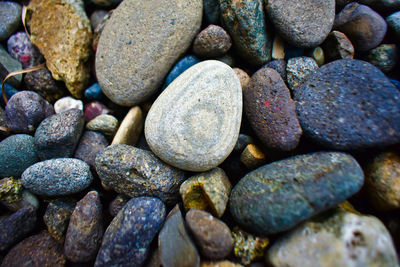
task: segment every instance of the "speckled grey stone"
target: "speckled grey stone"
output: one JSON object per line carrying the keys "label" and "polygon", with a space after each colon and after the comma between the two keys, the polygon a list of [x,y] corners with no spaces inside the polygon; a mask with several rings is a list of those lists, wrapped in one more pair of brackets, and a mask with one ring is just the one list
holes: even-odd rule
{"label": "speckled grey stone", "polygon": [[96,74],[100,85],[105,95],[117,104],[124,106],[132,106],[147,100],[162,84],[163,80],[172,66],[188,49],[201,26],[203,0],[188,1],[182,0],[150,0],[144,1],[124,0],[113,13],[106,25],[99,40],[96,56]]}
{"label": "speckled grey stone", "polygon": [[32,193],[44,196],[52,196],[67,195],[79,192],[89,186],[93,179],[89,165],[80,160],[71,158],[61,158],[59,159],[51,159],[37,163],[25,170],[21,177],[24,187],[31,191]]}
{"label": "speckled grey stone", "polygon": [[97,116],[86,124],[86,129],[92,131],[97,131],[101,133],[108,138],[112,139],[117,131],[118,129],[119,124],[118,119],[117,120],[114,116],[107,114],[102,114],[98,116]]}
{"label": "speckled grey stone", "polygon": [[288,60],[286,68],[287,78],[287,82],[289,86],[289,87],[292,91],[294,90],[306,80],[311,74],[315,72],[319,69],[318,65],[314,59],[310,57],[296,57]]}
{"label": "speckled grey stone", "polygon": [[1,2],[0,3],[0,41],[3,41],[7,39],[10,35],[16,31],[21,24],[21,12],[22,10],[21,5],[15,2],[9,1],[3,1]]}
{"label": "speckled grey stone", "polygon": [[[22,64],[17,60],[11,57],[8,53],[3,47],[4,46],[0,45],[0,80],[3,81],[6,76],[11,72],[22,70]],[[7,79],[7,83],[8,83],[14,87],[19,88],[22,78],[22,74],[21,74],[14,76]]]}
{"label": "speckled grey stone", "polygon": [[223,56],[230,48],[232,44],[231,39],[229,35],[222,27],[215,25],[209,25],[206,29],[202,30],[196,37],[193,44],[193,51],[195,55],[201,58],[210,58]]}
{"label": "speckled grey stone", "polygon": [[43,160],[54,158],[71,157],[73,154],[81,136],[84,126],[84,121],[83,112],[78,109],[71,109],[61,113],[55,114],[42,121],[35,133],[35,145],[36,143],[39,158]]}
{"label": "speckled grey stone", "polygon": [[282,79],[285,81],[287,80],[287,76],[286,69],[287,63],[285,60],[281,59],[276,59],[278,60],[273,60],[269,62],[265,65],[262,67],[264,68],[266,67],[271,68],[275,70],[280,74]]}
{"label": "speckled grey stone", "polygon": [[137,266],[141,266],[147,257],[149,245],[158,232],[165,218],[166,209],[163,203],[158,198],[142,197],[138,197],[130,200],[112,221],[105,232],[101,247],[97,256],[94,266],[97,267],[105,266],[103,267],[113,266],[118,267]]}
{"label": "speckled grey stone", "polygon": [[98,154],[104,149],[108,146],[108,142],[104,136],[100,133],[92,131],[86,131],[82,136],[79,143],[74,155],[74,158],[80,159],[90,165],[90,167],[95,168],[95,159]]}
{"label": "speckled grey stone", "polygon": [[152,151],[164,161],[183,170],[198,171],[204,171],[214,168],[226,159],[233,149],[239,134],[242,112],[242,91],[239,79],[231,68],[225,64],[214,60],[198,63],[183,73],[168,86],[154,102],[147,116],[145,124],[145,133],[146,139]]}

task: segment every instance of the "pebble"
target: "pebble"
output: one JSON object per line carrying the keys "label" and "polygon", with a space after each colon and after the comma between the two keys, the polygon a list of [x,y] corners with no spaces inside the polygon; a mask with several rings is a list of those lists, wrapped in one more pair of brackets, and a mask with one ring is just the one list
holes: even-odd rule
{"label": "pebble", "polygon": [[263,68],[269,68],[273,69],[279,73],[281,77],[284,81],[287,81],[287,74],[286,70],[287,62],[283,59],[276,59],[278,60],[273,60],[269,62],[265,65],[264,64]]}
{"label": "pebble", "polygon": [[0,199],[2,203],[11,203],[19,201],[22,199],[22,191],[23,189],[21,181],[12,177],[6,177],[8,178],[1,179],[0,182]]}
{"label": "pebble", "polygon": [[74,155],[74,158],[80,159],[88,164],[91,168],[95,169],[95,160],[97,155],[109,145],[107,139],[100,133],[92,131],[85,131],[80,139],[80,140]]}
{"label": "pebble", "polygon": [[306,81],[309,76],[314,73],[319,69],[318,65],[314,59],[310,57],[296,57],[288,60],[286,68],[287,78],[287,82],[291,91],[295,91],[304,81]]}
{"label": "pebble", "polygon": [[30,205],[26,205],[28,206],[23,207],[9,216],[4,216],[0,218],[0,251],[4,251],[27,236],[35,227],[36,223],[36,208]]}
{"label": "pebble", "polygon": [[281,36],[277,35],[274,37],[274,39],[272,47],[272,59],[275,60],[284,59],[285,57],[285,42]]}
{"label": "pebble", "polygon": [[96,117],[90,121],[86,124],[86,129],[90,131],[96,131],[101,133],[106,137],[109,139],[113,139],[118,129],[119,123],[117,119],[113,116],[108,114],[103,114]]}
{"label": "pebble", "polygon": [[146,139],[152,151],[165,162],[180,169],[199,172],[209,170],[217,166],[225,160],[233,149],[239,133],[242,111],[242,91],[240,82],[233,70],[225,64],[214,60],[208,60],[195,65],[178,77],[154,102],[147,116],[145,123],[145,133]]}
{"label": "pebble", "polygon": [[297,114],[305,135],[318,143],[330,148],[342,150],[358,149],[370,147],[383,146],[398,143],[400,139],[400,92],[381,71],[369,63],[359,60],[345,59],[332,62],[323,66],[294,92],[294,98],[297,102]]}
{"label": "pebble", "polygon": [[[18,61],[11,57],[5,49],[0,44],[0,81],[3,81],[4,79],[9,73],[23,69],[22,68],[22,64]],[[19,74],[14,76],[7,79],[7,83],[14,87],[19,88],[22,78],[22,74]],[[3,3],[5,2],[0,2],[0,4]]]}
{"label": "pebble", "polygon": [[324,267],[333,266],[397,266],[399,265],[392,239],[389,233],[381,221],[372,216],[365,216],[343,211],[334,211],[324,217],[306,222],[297,227],[293,230],[279,238],[267,252],[266,261],[274,266],[296,266],[300,263],[305,266],[320,266]]}
{"label": "pebble", "polygon": [[105,99],[105,97],[99,84],[97,83],[95,83],[86,89],[84,94],[86,99],[92,100],[96,100],[100,101],[104,99]]}
{"label": "pebble", "polygon": [[314,59],[318,66],[319,67],[325,64],[325,55],[324,51],[321,47],[317,47],[310,51],[309,56]]}
{"label": "pebble", "polygon": [[394,44],[383,44],[373,49],[368,52],[365,59],[372,64],[380,69],[382,72],[387,73],[393,70],[396,65],[398,61],[399,52],[398,47]]}
{"label": "pebble", "polygon": [[[12,211],[16,211],[28,205],[34,206],[33,207],[37,210],[38,210],[40,206],[38,198],[27,190],[23,190],[20,199],[16,201],[12,202],[4,201],[0,199],[1,204],[5,206],[8,210]],[[20,180],[17,181],[22,184]]]}
{"label": "pebble", "polygon": [[71,216],[75,208],[76,203],[72,200],[67,198],[57,198],[57,199],[50,201],[46,209],[43,219],[48,231],[55,240],[59,241],[63,241]]}
{"label": "pebble", "polygon": [[102,103],[98,101],[94,101],[85,105],[84,109],[84,113],[85,121],[87,122],[95,118],[100,115],[105,114],[107,114],[111,113],[111,110],[110,110]]}
{"label": "pebble", "polygon": [[[6,83],[4,83],[4,88],[5,94],[7,99],[9,99],[15,94],[19,92],[19,91],[12,86]],[[6,105],[4,101],[3,96],[0,96],[0,103],[3,108],[5,108]],[[5,124],[5,112],[3,109],[3,113],[2,116],[4,121],[2,122]],[[7,128],[7,125],[6,125],[3,126]]]}
{"label": "pebble", "polygon": [[89,19],[88,19],[84,9],[84,4],[82,0],[71,0],[67,2],[60,0],[32,0],[27,7],[27,12],[30,16],[27,22],[30,30],[32,43],[38,47],[40,51],[46,59],[46,64],[55,79],[64,81],[66,86],[74,98],[81,98],[88,82],[90,74],[90,70],[88,64],[88,60],[91,54],[91,45],[92,33]]}
{"label": "pebble", "polygon": [[87,262],[95,259],[103,237],[103,225],[102,206],[98,192],[94,191],[90,191],[76,204],[75,209],[71,215],[68,228],[65,239],[64,248],[64,253],[68,260],[76,263],[79,262]]}
{"label": "pebble", "polygon": [[161,266],[166,267],[183,267],[187,266],[198,267],[200,266],[200,257],[194,244],[185,227],[185,223],[178,205],[176,205],[169,213],[163,226],[158,236],[158,244]]}
{"label": "pebble", "polygon": [[59,159],[51,159],[37,163],[25,170],[21,177],[22,182],[25,187],[33,193],[42,196],[55,196],[68,195],[82,191],[90,185],[93,179],[89,165],[79,159],[67,158],[61,158]]}
{"label": "pebble", "polygon": [[90,16],[90,21],[92,29],[93,32],[102,21],[104,17],[108,14],[108,11],[106,10],[99,9],[94,11],[93,11],[91,15]]}
{"label": "pebble", "polygon": [[314,215],[330,208],[342,202],[360,189],[364,181],[364,173],[354,158],[347,154],[336,152],[317,152],[309,154],[292,157],[263,166],[247,174],[232,190],[230,197],[230,210],[234,220],[245,229],[261,235],[273,234],[288,230],[300,222]]}
{"label": "pebble", "polygon": [[193,44],[193,51],[196,56],[203,58],[210,58],[223,56],[230,49],[232,44],[231,39],[229,35],[222,27],[215,25],[210,25],[200,32],[196,37]]}
{"label": "pebble", "polygon": [[102,244],[94,265],[95,267],[106,266],[141,266],[144,262],[147,256],[149,247],[151,242],[158,232],[164,221],[166,209],[163,203],[158,198],[142,197],[138,197],[130,200],[112,221],[104,234]]}
{"label": "pebble", "polygon": [[205,21],[209,24],[219,24],[220,20],[220,15],[219,0],[203,0],[203,7],[204,17]]}
{"label": "pebble", "polygon": [[53,106],[37,93],[30,91],[20,91],[12,96],[9,100],[6,106],[5,111],[6,120],[8,128],[13,132],[20,133],[33,134],[40,123],[46,118],[55,113]]}
{"label": "pebble", "polygon": [[355,51],[353,46],[351,42],[347,37],[346,35],[338,31],[332,31],[327,37],[322,45],[323,48],[325,52],[326,61],[329,62],[336,60],[343,59],[353,59]]}
{"label": "pebble", "polygon": [[77,109],[70,109],[68,110],[48,117],[40,124],[35,133],[35,142],[37,149],[37,153],[40,159],[43,160],[54,158],[71,157],[73,154],[81,136],[84,125],[84,121],[82,111]]}
{"label": "pebble", "polygon": [[215,217],[222,217],[225,211],[229,199],[229,195],[232,187],[228,178],[223,169],[217,167],[207,172],[195,175],[186,180],[180,187],[180,194],[182,198],[185,210],[196,209],[205,210],[212,213]]}
{"label": "pebble", "polygon": [[164,87],[164,89],[174,80],[185,71],[196,64],[200,62],[200,60],[196,57],[192,55],[188,55],[179,60],[173,67],[167,76],[165,80]]}
{"label": "pebble", "polygon": [[24,134],[17,134],[9,137],[0,142],[0,177],[11,177],[19,178],[23,171],[32,165],[40,161],[37,155],[34,140],[32,136]]}
{"label": "pebble", "polygon": [[262,143],[269,148],[281,151],[288,151],[292,150],[297,146],[302,133],[299,122],[296,115],[294,102],[291,98],[289,89],[286,86],[279,73],[272,69],[268,68],[262,68],[252,75],[250,83],[244,92],[244,105],[247,117],[250,124]]}
{"label": "pebble", "polygon": [[103,184],[119,193],[132,197],[142,196],[144,195],[157,197],[167,204],[174,204],[178,201],[179,195],[178,193],[179,187],[185,178],[184,173],[180,170],[172,167],[159,160],[154,154],[149,151],[144,150],[127,145],[113,145],[104,149],[96,158],[96,170]]}
{"label": "pebble", "polygon": [[241,86],[242,90],[244,90],[247,86],[251,80],[250,76],[243,70],[239,68],[234,68],[232,69],[236,72],[235,73],[239,79]]}
{"label": "pebble", "polygon": [[132,106],[143,102],[153,95],[162,84],[164,78],[177,59],[181,57],[189,47],[200,28],[202,16],[202,0],[196,0],[188,2],[183,0],[142,1],[130,0],[125,0],[114,11],[112,16],[107,23],[102,33],[98,44],[96,56],[96,75],[104,94],[115,103],[122,106]]}
{"label": "pebble", "polygon": [[69,96],[67,96],[62,98],[61,98],[54,103],[54,107],[55,113],[60,113],[70,109],[78,109],[82,111],[83,111],[83,103],[82,101]]}
{"label": "pebble", "polygon": [[252,262],[261,258],[265,255],[266,248],[269,243],[269,239],[265,237],[258,237],[244,231],[237,226],[232,230],[232,235],[234,239],[234,253],[235,257],[239,259],[242,264],[247,265],[251,264]]}
{"label": "pebble", "polygon": [[21,24],[21,13],[22,9],[21,5],[15,2],[9,1],[4,1],[0,2],[0,41],[5,41],[12,34],[18,29]]}
{"label": "pebble", "polygon": [[125,116],[115,135],[112,141],[112,144],[125,144],[135,146],[143,130],[143,113],[140,107],[134,105]]}
{"label": "pebble", "polygon": [[388,24],[389,29],[393,35],[393,36],[399,43],[400,39],[400,11],[399,11],[392,14],[386,18],[387,26]]}
{"label": "pebble", "polygon": [[27,238],[11,249],[5,257],[1,265],[2,267],[13,266],[26,266],[39,267],[43,266],[62,267],[66,266],[66,259],[63,254],[62,245],[56,242],[47,231],[43,231],[40,233]]}
{"label": "pebble", "polygon": [[110,202],[108,209],[109,212],[112,217],[115,217],[118,213],[125,205],[129,200],[130,198],[122,194],[118,194],[117,197]]}
{"label": "pebble", "polygon": [[12,57],[20,62],[25,69],[31,67],[36,66],[43,62],[43,57],[40,53],[38,49],[33,45],[29,39],[28,35],[24,32],[21,31],[14,34],[7,40],[7,49],[9,53]]}
{"label": "pebble", "polygon": [[235,48],[240,56],[248,63],[259,66],[268,62],[271,58],[271,53],[272,39],[270,35],[270,30],[266,23],[266,16],[264,12],[263,1],[261,0],[245,0],[238,2],[231,0],[220,0],[220,10],[223,23],[230,34]]}
{"label": "pebble", "polygon": [[240,160],[247,168],[251,170],[256,168],[266,163],[266,156],[262,151],[260,148],[253,144],[250,144],[246,146],[246,147],[243,151],[240,157]]}
{"label": "pebble", "polygon": [[314,47],[320,45],[324,40],[331,30],[335,19],[335,1],[333,0],[320,1],[300,0],[296,1],[274,0],[266,1],[266,7],[267,13],[279,35],[280,35],[288,42],[295,46],[306,48]]}
{"label": "pebble", "polygon": [[219,220],[213,217],[210,213],[200,210],[193,209],[186,213],[185,217],[186,221],[186,225],[193,235],[201,253],[205,258],[216,260],[223,259],[229,255],[233,248],[234,241],[232,237],[231,232],[229,228],[223,221]]}
{"label": "pebble", "polygon": [[41,69],[33,72],[26,73],[24,77],[24,82],[27,90],[35,91],[48,101],[53,103],[55,101],[66,95],[67,91],[63,82],[57,81],[53,78],[51,72],[45,67]]}
{"label": "pebble", "polygon": [[243,265],[235,263],[225,260],[226,261],[212,262],[201,262],[201,263],[200,267],[243,267]]}
{"label": "pebble", "polygon": [[344,33],[351,41],[354,47],[357,52],[365,52],[375,47],[381,43],[387,31],[387,25],[384,19],[376,12],[367,6],[352,2],[344,7],[344,9],[336,16],[334,29]]}
{"label": "pebble", "polygon": [[245,134],[239,134],[239,136],[236,143],[234,148],[234,152],[237,152],[242,153],[242,151],[248,146],[246,145],[252,144],[254,143],[254,139],[250,136]]}

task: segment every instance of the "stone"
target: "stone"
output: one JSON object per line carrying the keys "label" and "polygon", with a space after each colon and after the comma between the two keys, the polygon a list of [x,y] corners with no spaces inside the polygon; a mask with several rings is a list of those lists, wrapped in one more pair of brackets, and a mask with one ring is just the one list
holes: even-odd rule
{"label": "stone", "polygon": [[88,82],[90,74],[88,62],[91,52],[91,45],[92,33],[89,19],[88,19],[84,9],[84,4],[82,0],[71,0],[67,2],[60,0],[32,0],[27,7],[27,13],[30,14],[27,24],[29,25],[32,43],[38,47],[40,51],[46,59],[46,64],[55,79],[63,81],[74,98],[81,98]]}
{"label": "stone", "polygon": [[292,157],[265,165],[249,173],[239,181],[232,190],[230,197],[230,211],[235,221],[246,230],[262,235],[273,234],[288,230],[300,222],[334,206],[340,203],[360,190],[364,182],[364,175],[362,170],[355,159],[347,154],[336,152],[318,152]]}
{"label": "stone", "polygon": [[397,63],[399,54],[398,47],[394,44],[383,44],[369,51],[368,52],[365,58],[365,60],[369,62],[380,69],[383,73],[388,73],[393,70]]}
{"label": "stone", "polygon": [[324,50],[320,47],[319,46],[310,51],[309,56],[314,59],[318,66],[319,67],[325,64],[325,55]]}
{"label": "stone", "polygon": [[33,45],[29,39],[28,35],[24,32],[20,31],[12,35],[7,41],[7,49],[9,53],[12,57],[20,62],[24,68],[27,68],[39,65],[43,62],[43,57],[40,53],[38,49]]}
{"label": "stone", "polygon": [[73,154],[81,136],[84,125],[84,121],[82,111],[77,109],[70,109],[68,110],[48,117],[40,124],[35,133],[35,142],[37,150],[37,154],[41,160],[44,160],[53,158],[72,157]]}
{"label": "stone", "polygon": [[[20,199],[15,201],[2,200],[0,197],[0,200],[1,204],[5,206],[8,210],[12,211],[16,211],[24,207],[29,205],[34,207],[37,211],[39,208],[39,202],[38,198],[27,190],[22,190],[22,191]],[[16,181],[21,184],[22,184],[20,180]]]}
{"label": "stone", "polygon": [[277,60],[273,60],[269,62],[265,65],[262,67],[265,68],[265,67],[273,69],[279,73],[281,77],[284,81],[287,81],[287,74],[286,70],[287,62],[283,59],[279,59]]}
{"label": "stone", "polygon": [[0,199],[2,203],[11,203],[19,201],[22,199],[22,193],[23,189],[21,181],[12,177],[6,177],[8,178],[1,179],[0,182]]}
{"label": "stone", "polygon": [[217,166],[225,160],[233,149],[239,133],[242,110],[242,91],[239,80],[233,70],[225,64],[214,60],[209,60],[197,64],[186,71],[175,80],[154,102],[147,116],[145,123],[145,134],[147,142],[154,154],[172,166],[185,170],[202,172],[209,170]]}
{"label": "stone", "polygon": [[223,56],[230,49],[232,44],[231,39],[229,35],[222,27],[215,25],[210,25],[200,32],[196,37],[193,44],[193,51],[196,56],[203,58],[210,58]]}
{"label": "stone", "polygon": [[395,37],[397,41],[400,41],[400,11],[399,11],[392,14],[386,18],[386,21],[390,31],[393,35],[394,39]]}
{"label": "stone", "polygon": [[71,158],[60,158],[58,159],[51,159],[37,163],[25,170],[21,177],[22,182],[25,187],[33,193],[42,196],[57,196],[73,194],[83,190],[89,186],[93,179],[89,165],[80,160]]}
{"label": "stone", "polygon": [[111,7],[116,6],[122,2],[122,0],[89,0],[92,2],[96,5],[106,7]]}
{"label": "stone", "polygon": [[98,26],[94,29],[93,36],[92,47],[94,51],[98,51],[97,50],[98,43],[102,32],[103,31],[106,24],[110,18],[113,12],[113,10],[110,10],[106,16],[101,20]]}
{"label": "stone", "polygon": [[334,211],[323,216],[304,223],[279,238],[271,247],[267,252],[266,259],[271,266],[296,266],[300,261],[303,266],[319,266],[323,267],[332,266],[397,266],[399,265],[396,253],[391,236],[381,221],[372,216],[365,216],[343,211]]}
{"label": "stone", "polygon": [[106,10],[98,9],[94,11],[93,11],[91,15],[90,16],[90,21],[92,29],[93,32],[101,22],[103,19],[108,13],[108,11]]}
{"label": "stone", "polygon": [[46,209],[43,219],[48,231],[55,240],[59,241],[63,241],[71,216],[75,208],[76,203],[72,200],[67,198],[57,198],[57,199],[50,201]]}
{"label": "stone", "polygon": [[306,0],[292,1],[288,2],[284,0],[265,0],[266,10],[267,13],[279,35],[283,37],[288,42],[295,46],[306,48],[310,48],[320,45],[324,40],[331,30],[335,19],[335,0]]}
{"label": "stone", "polygon": [[158,198],[142,197],[138,197],[130,200],[112,221],[104,234],[103,241],[94,265],[95,267],[106,266],[141,266],[144,262],[147,256],[149,247],[151,242],[158,232],[164,221],[166,209],[163,203]]}
{"label": "stone", "polygon": [[256,168],[266,163],[266,157],[265,155],[260,148],[253,144],[250,144],[246,146],[246,147],[243,151],[240,157],[240,161],[249,169],[251,170]]}
{"label": "stone", "polygon": [[6,106],[5,111],[6,120],[8,128],[13,132],[20,133],[33,134],[41,122],[46,118],[55,113],[54,112],[53,106],[37,93],[30,91],[20,91],[12,96],[9,100]]}
{"label": "stone", "polygon": [[200,210],[193,209],[186,213],[185,217],[186,221],[186,225],[193,235],[201,253],[205,257],[209,259],[215,259],[213,260],[223,259],[229,255],[233,248],[234,241],[230,230],[228,226],[222,221],[217,219],[207,212]]}
{"label": "stone", "polygon": [[248,265],[252,262],[261,258],[265,255],[265,250],[269,243],[269,238],[263,237],[255,236],[251,234],[244,231],[237,226],[233,228],[232,235],[234,239],[234,253],[235,257],[239,259],[242,264]]}
{"label": "stone", "polygon": [[82,111],[83,111],[83,103],[82,101],[69,96],[67,96],[62,98],[61,98],[54,103],[54,107],[55,113],[60,113],[70,109],[78,109]]}
{"label": "stone", "polygon": [[392,12],[395,10],[400,10],[400,2],[397,0],[360,0],[359,3],[364,4],[369,6],[373,9],[382,13]]}
{"label": "stone", "polygon": [[[0,81],[3,81],[8,74],[12,72],[17,71],[22,69],[22,64],[18,61],[11,57],[5,49],[0,45]],[[22,78],[22,74],[18,74],[7,79],[7,83],[8,83],[12,86],[18,88],[20,85]],[[5,2],[0,2],[0,3],[4,3]]]}
{"label": "stone", "polygon": [[276,35],[273,42],[272,49],[272,59],[275,60],[283,60],[285,57],[285,42],[282,37],[281,37],[278,35]]}
{"label": "stone", "polygon": [[100,101],[105,99],[105,97],[99,84],[98,83],[94,83],[94,84],[87,88],[84,93],[85,97],[86,98],[90,100],[96,100]]}
{"label": "stone", "polygon": [[400,142],[400,92],[381,71],[369,63],[363,61],[351,59],[345,59],[332,62],[321,67],[319,71],[311,75],[294,93],[294,98],[297,103],[297,114],[304,133],[308,138],[327,147],[340,150],[359,149],[394,144]]}
{"label": "stone", "polygon": [[29,232],[30,232],[35,228],[36,224],[36,208],[30,205],[26,205],[28,206],[23,207],[9,216],[4,216],[0,218],[0,251],[4,251],[27,236]]}
{"label": "stone", "polygon": [[331,31],[333,32],[329,33],[327,37],[323,43],[322,46],[325,52],[326,61],[329,62],[336,60],[343,59],[353,59],[354,57],[355,51],[353,46],[351,42],[347,37],[346,35],[338,31]]}
{"label": "stone", "polygon": [[205,21],[209,24],[219,24],[220,20],[220,15],[219,0],[203,0],[203,10]]}
{"label": "stone", "polygon": [[315,73],[319,69],[318,65],[314,59],[310,57],[296,57],[288,60],[286,68],[287,78],[287,82],[291,91],[295,91],[311,74]]}
{"label": "stone", "polygon": [[87,122],[95,118],[100,115],[104,114],[108,114],[111,113],[111,109],[110,111],[102,102],[97,101],[93,101],[85,105],[84,109],[84,113],[85,121]]}
{"label": "stone", "polygon": [[238,2],[233,0],[220,0],[220,10],[223,23],[230,34],[235,48],[240,56],[248,63],[259,66],[268,62],[271,58],[271,53],[272,39],[270,35],[269,29],[266,24],[266,16],[264,12],[263,4],[262,0],[246,0]]}
{"label": "stone", "polygon": [[27,266],[38,267],[43,266],[62,267],[66,265],[66,259],[63,253],[62,248],[62,244],[57,243],[51,236],[47,231],[43,231],[36,235],[31,236],[25,239],[17,245],[11,249],[5,257],[1,265],[2,267],[13,266]]}
{"label": "stone", "polygon": [[180,170],[172,167],[159,160],[154,154],[149,151],[144,150],[127,145],[111,145],[103,150],[96,158],[96,170],[103,184],[119,193],[132,197],[144,196],[152,196],[160,198],[164,202],[168,204],[175,204],[178,200],[179,196],[178,191],[181,184],[185,179],[184,173]]}
{"label": "stone", "polygon": [[129,111],[124,118],[119,127],[112,141],[112,144],[123,144],[135,146],[142,132],[143,128],[143,113],[140,107],[134,105]]}
{"label": "stone", "polygon": [[[11,98],[14,94],[18,93],[19,91],[15,89],[15,88],[10,85],[6,83],[4,83],[4,87],[5,95],[7,99],[7,100]],[[3,108],[5,108],[6,105],[4,101],[4,99],[1,95],[0,99],[0,103]],[[3,111],[3,118],[5,121],[5,111]],[[7,125],[4,126],[7,128]]]}
{"label": "stone", "polygon": [[3,1],[1,2],[0,3],[0,41],[4,41],[20,27],[21,23],[21,13],[22,9],[21,5],[15,2],[9,1]]}
{"label": "stone", "polygon": [[217,217],[222,217],[225,211],[229,197],[230,192],[232,187],[228,177],[223,170],[217,167],[210,171],[192,176],[183,183],[180,188],[180,193],[186,210],[195,209],[205,210],[210,212]]}
{"label": "stone", "polygon": [[239,79],[241,86],[241,87],[243,91],[247,86],[251,80],[250,76],[243,70],[239,68],[234,68],[232,69],[236,72],[235,73]]}
{"label": "stone", "polygon": [[118,214],[118,213],[125,205],[130,199],[130,198],[122,194],[118,194],[117,197],[110,202],[108,210],[111,216],[114,217]]}
{"label": "stone", "polygon": [[174,80],[185,71],[196,64],[200,62],[200,60],[196,57],[192,55],[188,55],[179,60],[173,67],[166,77],[164,85],[164,89]]}
{"label": "stone", "polygon": [[243,267],[243,265],[235,263],[225,260],[226,261],[212,262],[201,262],[201,263],[200,267]]}
{"label": "stone", "polygon": [[254,144],[254,140],[251,136],[244,134],[239,134],[239,136],[234,149],[234,153],[235,152],[243,153],[241,152],[250,144]]}
{"label": "stone", "polygon": [[200,267],[200,257],[194,244],[185,227],[185,223],[178,205],[176,205],[169,213],[163,226],[158,236],[158,245],[160,256],[161,266],[168,267],[182,267],[187,266]]}
{"label": "stone", "polygon": [[17,134],[9,137],[0,142],[0,177],[11,177],[19,178],[25,169],[36,163],[40,161],[37,155],[37,151],[35,146],[34,139],[32,136],[24,134]]}
{"label": "stone", "polygon": [[102,206],[99,194],[95,191],[90,191],[76,204],[75,209],[71,215],[68,228],[65,239],[64,248],[64,253],[68,260],[76,263],[79,262],[87,262],[95,259],[103,237],[103,225]]}
{"label": "stone", "polygon": [[367,6],[352,2],[345,6],[343,10],[336,15],[334,29],[344,33],[350,40],[357,52],[364,52],[376,47],[382,42],[387,30],[387,25],[384,19],[376,12]]}
{"label": "stone", "polygon": [[262,143],[269,148],[281,151],[288,151],[292,150],[298,145],[302,132],[295,110],[295,103],[291,98],[289,89],[286,86],[279,73],[272,69],[268,68],[262,68],[252,75],[250,83],[244,92],[244,105],[247,117],[252,128]]}
{"label": "stone", "polygon": [[117,119],[113,116],[108,114],[102,114],[89,121],[86,125],[86,129],[90,131],[96,131],[101,133],[106,137],[109,139],[113,139],[118,129],[119,123]]}
{"label": "stone", "polygon": [[114,11],[112,16],[105,26],[99,40],[96,56],[96,75],[104,94],[115,103],[122,106],[131,106],[139,104],[147,100],[162,84],[163,80],[175,62],[186,52],[200,28],[202,16],[203,0],[190,1],[178,0],[169,1],[165,0],[138,1],[134,0],[128,0],[122,2]]}
{"label": "stone", "polygon": [[88,164],[91,168],[95,169],[95,160],[97,155],[109,145],[107,139],[100,133],[92,131],[85,131],[82,136],[80,140],[74,155],[74,158],[80,159]]}

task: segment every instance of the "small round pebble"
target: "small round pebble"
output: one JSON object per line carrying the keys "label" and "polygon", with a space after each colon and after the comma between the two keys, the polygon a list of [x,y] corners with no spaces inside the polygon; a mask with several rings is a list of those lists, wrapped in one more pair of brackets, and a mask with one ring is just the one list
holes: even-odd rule
{"label": "small round pebble", "polygon": [[27,68],[39,65],[43,61],[43,57],[40,53],[38,49],[33,45],[29,39],[28,35],[24,32],[17,32],[10,37],[7,41],[7,49],[11,56],[21,62],[23,67]]}
{"label": "small round pebble", "polygon": [[243,70],[239,68],[233,68],[236,74],[239,79],[242,89],[243,90],[245,89],[251,80],[250,76]]}
{"label": "small round pebble", "polygon": [[108,114],[103,114],[96,117],[90,121],[86,124],[86,129],[90,131],[97,131],[101,133],[105,136],[110,139],[114,138],[115,135],[118,129],[119,123],[117,119],[113,116]]}
{"label": "small round pebble", "polygon": [[82,111],[83,111],[83,103],[82,101],[69,96],[68,96],[60,99],[55,102],[54,107],[55,113],[60,113],[70,109],[78,109]]}
{"label": "small round pebble", "polygon": [[100,133],[92,131],[85,131],[80,139],[80,140],[74,155],[74,158],[80,159],[88,164],[94,169],[95,167],[95,161],[96,157],[102,150],[106,148],[109,144],[106,138]]}
{"label": "small round pebble", "polygon": [[200,60],[196,57],[192,55],[188,55],[179,60],[173,67],[167,76],[165,81],[164,88],[165,88],[174,80],[187,69],[200,62]]}
{"label": "small round pebble", "polygon": [[22,10],[21,5],[15,2],[9,1],[1,1],[0,4],[0,41],[4,41],[5,40],[13,33],[18,29],[21,24],[21,12]]}
{"label": "small round pebble", "polygon": [[135,146],[139,138],[142,133],[143,127],[143,122],[144,118],[143,113],[140,107],[134,105],[128,112],[125,116],[118,129],[112,141],[112,144],[124,144],[131,145]]}
{"label": "small round pebble", "polygon": [[327,37],[322,45],[323,48],[325,52],[326,57],[326,61],[329,62],[340,59],[353,59],[355,51],[353,46],[351,42],[347,37],[346,35],[338,31],[332,31]]}
{"label": "small round pebble", "polygon": [[84,94],[87,99],[92,100],[96,100],[100,101],[104,99],[105,97],[99,84],[97,83],[95,83],[86,89]]}
{"label": "small round pebble", "polygon": [[65,198],[59,198],[51,201],[48,205],[44,214],[43,219],[48,231],[52,236],[52,237],[58,241],[63,240],[66,231],[70,220],[70,216],[74,212],[76,202],[71,199]]}
{"label": "small round pebble", "polygon": [[110,110],[102,103],[98,101],[94,101],[85,105],[84,110],[84,117],[86,122],[87,122],[93,119],[98,116],[103,114],[107,114],[111,113],[111,110]]}
{"label": "small round pebble", "polygon": [[225,54],[230,48],[232,44],[231,39],[229,35],[222,27],[215,25],[210,25],[198,34],[195,39],[193,45],[193,51],[196,56],[204,58],[208,58],[219,57]]}
{"label": "small round pebble", "polygon": [[297,89],[311,74],[315,72],[319,69],[318,65],[314,59],[310,57],[296,57],[288,60],[286,68],[287,78],[287,82],[289,86],[289,88],[293,91]]}
{"label": "small round pebble", "polygon": [[394,69],[398,61],[399,53],[398,47],[394,44],[383,44],[369,51],[365,58],[366,60],[377,67],[385,73],[387,73]]}

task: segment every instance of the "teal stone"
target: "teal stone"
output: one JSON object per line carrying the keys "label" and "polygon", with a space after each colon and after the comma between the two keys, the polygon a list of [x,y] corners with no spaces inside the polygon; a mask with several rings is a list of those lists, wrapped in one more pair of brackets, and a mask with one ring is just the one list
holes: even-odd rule
{"label": "teal stone", "polygon": [[[17,71],[22,69],[22,65],[19,61],[15,59],[0,45],[0,81],[3,81],[8,74],[12,72]],[[19,74],[14,76],[7,79],[7,83],[8,83],[14,87],[19,88],[20,84],[22,80],[22,74]]]}

